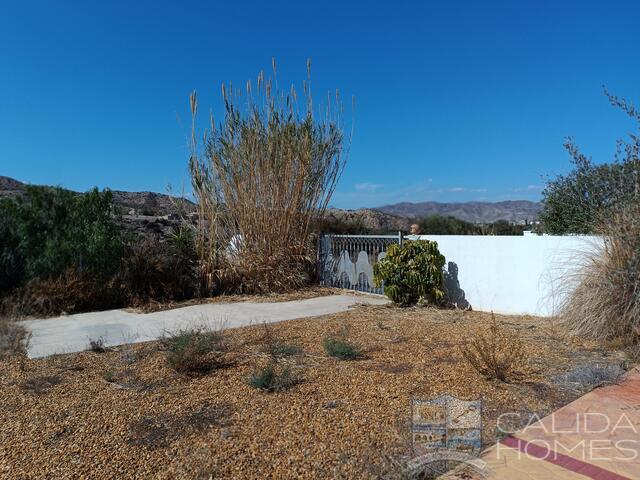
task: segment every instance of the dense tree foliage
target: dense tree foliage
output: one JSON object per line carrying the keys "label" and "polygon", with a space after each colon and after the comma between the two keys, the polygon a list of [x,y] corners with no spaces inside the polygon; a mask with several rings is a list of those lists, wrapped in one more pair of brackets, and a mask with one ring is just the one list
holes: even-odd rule
{"label": "dense tree foliage", "polygon": [[[635,201],[640,183],[640,136],[636,134],[629,134],[629,140],[619,140],[615,157],[613,162],[595,165],[592,160],[583,154],[572,139],[568,139],[565,146],[572,159],[573,169],[567,174],[549,180],[543,193],[544,206],[540,216],[545,232],[553,234],[584,234],[596,232],[599,225],[606,221],[613,207]],[[611,104],[621,109],[630,117],[640,124],[640,112],[624,100],[605,92]]]}
{"label": "dense tree foliage", "polygon": [[505,220],[501,220],[488,224],[476,224],[459,219],[452,216],[443,216],[434,214],[422,219],[419,223],[422,233],[434,235],[523,235],[524,226],[520,225],[515,225]]}
{"label": "dense tree foliage", "polygon": [[29,186],[23,198],[5,199],[0,202],[0,291],[6,291],[19,286],[32,279],[57,277],[69,269],[95,276],[109,276],[118,268],[123,246],[120,233],[113,219],[113,207],[112,196],[109,191],[99,192],[96,188],[83,195],[59,188]]}

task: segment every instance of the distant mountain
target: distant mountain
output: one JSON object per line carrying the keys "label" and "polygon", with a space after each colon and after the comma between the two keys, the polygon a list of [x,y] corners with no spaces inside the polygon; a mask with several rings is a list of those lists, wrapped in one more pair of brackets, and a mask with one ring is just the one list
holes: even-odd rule
{"label": "distant mountain", "polygon": [[362,233],[385,234],[396,233],[400,231],[408,232],[410,228],[411,222],[408,218],[395,215],[372,209],[345,210],[332,208],[326,210],[325,223],[334,227],[338,226],[342,226],[341,230],[337,233]]}
{"label": "distant mountain", "polygon": [[537,219],[542,207],[541,203],[524,200],[515,201],[448,203],[432,202],[426,202],[414,203],[406,202],[375,208],[382,212],[409,218],[421,218],[435,214],[445,216],[452,216],[473,223],[491,223],[501,219],[520,224],[526,220],[532,221]]}
{"label": "distant mountain", "polygon": [[[170,195],[152,192],[134,192],[116,191],[112,191],[115,204],[123,208],[127,212],[134,210],[135,214],[142,215],[165,215],[176,210],[176,204],[180,205],[189,212],[195,210],[195,205],[187,199],[181,199]],[[0,197],[5,196],[13,196],[24,195],[26,184],[12,178],[4,176],[0,176]]]}
{"label": "distant mountain", "polygon": [[24,192],[24,184],[12,178],[4,176],[0,176],[0,196],[8,196],[19,195]]}
{"label": "distant mountain", "polygon": [[[424,217],[433,214],[451,216],[474,223],[491,223],[501,219],[520,224],[526,220],[532,221],[537,219],[542,206],[539,202],[521,201],[447,203],[431,202],[411,203],[407,202],[370,209],[366,208],[357,210],[327,209],[327,221],[341,222],[346,229],[351,227],[377,233],[395,232],[399,230],[408,231],[412,219]],[[121,206],[126,212],[133,211],[137,215],[165,215],[175,211],[177,203],[187,211],[195,211],[195,205],[187,199],[181,199],[165,194],[150,192],[136,192],[112,191],[115,204]],[[10,177],[0,176],[0,196],[15,196],[24,194],[26,185]]]}

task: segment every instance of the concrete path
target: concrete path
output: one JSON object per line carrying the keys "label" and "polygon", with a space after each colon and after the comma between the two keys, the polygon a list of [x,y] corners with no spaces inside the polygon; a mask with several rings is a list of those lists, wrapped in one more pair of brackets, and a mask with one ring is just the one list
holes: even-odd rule
{"label": "concrete path", "polygon": [[76,352],[86,350],[90,340],[102,339],[106,347],[154,340],[168,332],[174,332],[184,328],[203,327],[212,329],[229,328],[331,314],[345,311],[357,303],[364,303],[380,305],[389,302],[385,298],[376,296],[354,295],[333,295],[311,299],[274,303],[237,302],[195,305],[176,309],[145,314],[116,310],[78,314],[40,320],[30,320],[21,322],[32,334],[28,352],[29,358],[37,358],[55,354]]}
{"label": "concrete path", "polygon": [[577,479],[615,480],[640,479],[640,373],[636,370],[629,373],[621,384],[596,389],[553,413],[506,438],[483,454],[482,458],[487,464],[485,474],[479,477],[497,480],[508,480],[519,479],[526,480]]}

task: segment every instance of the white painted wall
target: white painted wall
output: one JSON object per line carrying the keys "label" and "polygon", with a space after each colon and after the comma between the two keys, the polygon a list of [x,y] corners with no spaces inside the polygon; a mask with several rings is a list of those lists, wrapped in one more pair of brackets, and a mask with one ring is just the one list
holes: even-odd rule
{"label": "white painted wall", "polygon": [[579,267],[583,252],[597,248],[601,241],[599,237],[583,236],[540,236],[536,235],[514,236],[469,236],[423,235],[404,237],[408,239],[422,239],[435,240],[447,262],[455,262],[458,267],[458,280],[466,298],[474,310],[513,314],[552,315],[560,297],[559,289],[567,274]]}

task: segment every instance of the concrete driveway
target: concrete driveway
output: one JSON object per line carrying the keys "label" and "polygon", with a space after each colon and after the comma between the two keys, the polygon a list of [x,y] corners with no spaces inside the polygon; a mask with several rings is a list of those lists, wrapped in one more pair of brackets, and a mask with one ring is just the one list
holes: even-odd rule
{"label": "concrete driveway", "polygon": [[30,320],[21,322],[33,335],[27,352],[30,358],[38,358],[55,354],[76,352],[86,350],[90,340],[102,339],[105,346],[111,346],[155,340],[164,334],[187,328],[201,327],[209,329],[230,328],[331,314],[345,311],[357,303],[363,303],[379,305],[389,302],[385,298],[376,296],[354,295],[333,295],[311,299],[274,303],[243,302],[194,305],[176,309],[143,314],[117,310],[78,314],[39,320]]}

